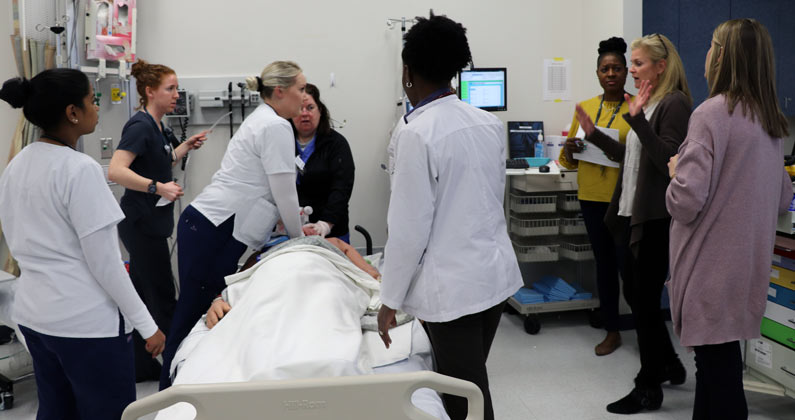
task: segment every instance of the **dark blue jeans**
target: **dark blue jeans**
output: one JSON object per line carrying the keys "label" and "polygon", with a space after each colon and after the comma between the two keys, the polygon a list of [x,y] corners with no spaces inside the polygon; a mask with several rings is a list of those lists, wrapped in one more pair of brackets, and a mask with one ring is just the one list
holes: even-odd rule
{"label": "dark blue jeans", "polygon": [[743,369],[742,357],[739,340],[727,343],[712,345],[695,346],[696,376],[696,388],[692,420],[705,420],[716,419],[725,420],[748,419],[748,409],[742,383]]}
{"label": "dark blue jeans", "polygon": [[20,330],[24,336],[33,361],[39,404],[36,420],[67,420],[120,419],[125,407],[136,399],[135,372],[132,339],[131,334],[124,334],[122,322],[120,336],[104,338],[73,338],[59,337],[42,334],[20,325]]}
{"label": "dark blue jeans", "polygon": [[234,215],[217,227],[192,206],[188,206],[180,216],[177,226],[178,256],[178,266],[180,286],[180,292],[163,355],[163,366],[160,379],[160,389],[166,389],[171,383],[169,375],[171,363],[179,345],[195,324],[209,308],[213,299],[226,287],[224,277],[237,271],[238,261],[248,247],[233,238]]}

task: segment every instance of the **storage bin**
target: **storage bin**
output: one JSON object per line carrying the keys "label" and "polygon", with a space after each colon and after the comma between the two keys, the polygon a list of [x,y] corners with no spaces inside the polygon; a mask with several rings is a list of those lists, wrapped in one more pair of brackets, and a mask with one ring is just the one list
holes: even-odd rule
{"label": "storage bin", "polygon": [[510,193],[510,210],[517,213],[550,213],[556,210],[557,195],[522,195],[514,193]]}
{"label": "storage bin", "polygon": [[566,235],[583,235],[587,234],[584,218],[580,217],[574,218],[562,218],[560,224],[560,233]]}
{"label": "storage bin", "polygon": [[558,200],[558,205],[560,210],[567,211],[580,211],[581,208],[577,193],[567,193],[561,195]]}
{"label": "storage bin", "polygon": [[559,252],[561,257],[576,261],[593,260],[594,256],[591,244],[589,243],[581,243],[561,242]]}
{"label": "storage bin", "polygon": [[555,244],[523,244],[515,242],[513,244],[516,255],[519,262],[537,262],[558,261],[559,257],[559,245]]}
{"label": "storage bin", "polygon": [[532,236],[555,235],[559,234],[559,225],[560,219],[556,218],[521,219],[512,215],[510,219],[510,231],[519,236]]}

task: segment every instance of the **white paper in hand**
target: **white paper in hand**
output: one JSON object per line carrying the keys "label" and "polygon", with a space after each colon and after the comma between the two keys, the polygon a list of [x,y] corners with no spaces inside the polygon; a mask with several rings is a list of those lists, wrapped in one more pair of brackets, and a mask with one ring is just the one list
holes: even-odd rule
{"label": "white paper in hand", "polygon": [[[573,158],[583,161],[585,161],[605,166],[618,168],[620,163],[610,160],[607,156],[601,149],[592,143],[584,140],[585,134],[582,128],[580,127],[575,137],[582,139],[585,146],[582,152],[573,154]],[[600,127],[595,127],[614,140],[619,142],[619,131],[616,129]]]}
{"label": "white paper in hand", "polygon": [[161,207],[172,203],[173,202],[163,197],[161,197],[156,204],[156,207]]}

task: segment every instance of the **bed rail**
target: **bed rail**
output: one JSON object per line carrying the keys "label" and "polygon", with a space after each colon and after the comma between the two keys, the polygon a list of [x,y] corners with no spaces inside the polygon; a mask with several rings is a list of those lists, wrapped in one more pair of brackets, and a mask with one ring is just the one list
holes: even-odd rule
{"label": "bed rail", "polygon": [[280,419],[312,418],[321,419],[332,419],[429,420],[434,418],[415,407],[410,401],[412,393],[421,388],[430,388],[439,392],[465,397],[468,401],[468,420],[483,420],[484,403],[481,391],[473,383],[427,371],[404,373],[257,382],[195,385],[177,385],[163,391],[134,402],[127,407],[122,416],[122,420],[134,420],[180,402],[186,402],[194,406],[197,412],[196,420],[239,420],[257,418]]}

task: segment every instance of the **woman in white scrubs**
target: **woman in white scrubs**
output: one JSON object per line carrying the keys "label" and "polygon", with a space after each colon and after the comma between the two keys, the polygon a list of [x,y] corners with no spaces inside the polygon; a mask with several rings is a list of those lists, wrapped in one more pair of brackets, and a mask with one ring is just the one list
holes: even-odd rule
{"label": "woman in white scrubs", "polygon": [[264,102],[246,118],[229,143],[219,169],[214,175],[211,182],[182,213],[177,223],[178,263],[180,293],[172,322],[168,345],[164,351],[160,385],[162,390],[170,385],[170,364],[179,345],[213,300],[225,287],[224,277],[236,271],[238,262],[247,247],[258,250],[263,248],[280,218],[290,238],[302,235],[296,181],[295,141],[289,119],[299,115],[305,96],[306,80],[298,64],[287,61],[277,61],[266,66],[260,76],[247,78],[248,89],[259,92]]}
{"label": "woman in white scrubs", "polygon": [[146,348],[155,358],[163,349],[166,340],[137,294],[123,266],[119,248],[116,226],[124,216],[107,185],[100,165],[88,156],[74,150],[79,137],[93,132],[98,120],[98,109],[93,103],[94,94],[86,75],[74,69],[45,70],[30,80],[14,78],[3,83],[0,98],[15,108],[23,107],[24,117],[43,130],[40,138],[23,149],[9,164],[0,179],[0,218],[11,254],[17,259],[21,272],[16,291],[12,317],[20,326],[33,360],[39,403],[37,419],[119,419],[125,407],[136,399],[135,381],[131,332],[134,327],[146,340]]}
{"label": "woman in white scrubs", "polygon": [[[395,310],[400,309],[425,321],[433,347],[437,372],[473,382],[482,390],[485,401],[485,419],[494,419],[485,364],[506,299],[523,285],[514,251],[508,237],[503,208],[505,177],[505,130],[498,117],[458,100],[449,87],[453,76],[472,61],[464,26],[445,17],[431,14],[430,18],[420,18],[406,35],[402,53],[404,90],[415,109],[403,117],[404,123],[395,134],[392,188],[388,213],[388,231],[381,294],[383,305],[379,313],[379,331],[387,347],[391,341],[387,330],[395,323]],[[465,418],[468,411],[465,398],[443,395],[445,407],[453,420]]]}

